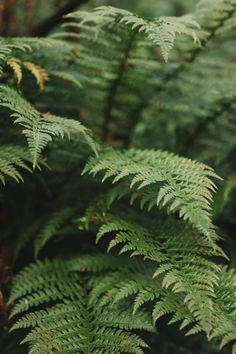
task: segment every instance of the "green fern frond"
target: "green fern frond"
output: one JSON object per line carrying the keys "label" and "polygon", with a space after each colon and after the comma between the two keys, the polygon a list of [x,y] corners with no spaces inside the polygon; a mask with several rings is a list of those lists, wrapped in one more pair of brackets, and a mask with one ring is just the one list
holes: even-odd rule
{"label": "green fern frond", "polygon": [[102,6],[97,8],[92,12],[77,12],[66,16],[81,20],[81,26],[88,23],[93,23],[97,26],[97,30],[99,33],[99,28],[112,23],[122,23],[130,27],[132,31],[144,32],[148,40],[155,45],[160,46],[164,60],[167,61],[170,50],[173,48],[177,34],[184,34],[193,38],[196,43],[198,41],[197,32],[200,28],[193,16],[171,17],[161,17],[150,21],[140,17],[126,10],[120,9],[110,6]]}
{"label": "green fern frond", "polygon": [[197,5],[197,9],[196,14],[197,18],[201,19],[201,22],[205,22],[207,24],[208,28],[215,27],[216,24],[221,22],[230,17],[233,16],[236,9],[236,4],[234,0],[200,0]]}
{"label": "green fern frond", "polygon": [[28,165],[32,163],[32,159],[30,155],[26,149],[20,146],[14,145],[6,145],[4,146],[0,146],[0,181],[4,184],[5,184],[6,176],[8,176],[14,179],[18,182],[23,181],[23,178],[18,168],[23,169],[24,169],[31,172],[30,166]]}
{"label": "green fern frond", "polygon": [[96,146],[88,129],[84,127],[81,123],[75,120],[54,116],[50,114],[43,114],[39,112],[17,92],[6,86],[1,85],[0,90],[1,96],[0,101],[0,105],[8,108],[15,113],[11,115],[15,118],[14,123],[17,123],[24,127],[23,133],[27,140],[29,148],[33,158],[33,167],[35,168],[40,154],[43,150],[54,137],[59,137],[64,138],[65,136],[69,137],[75,135],[81,134],[87,143],[96,151]]}
{"label": "green fern frond", "polygon": [[36,258],[37,258],[40,251],[49,240],[56,235],[57,235],[64,223],[70,219],[75,213],[75,208],[70,207],[72,208],[64,208],[59,211],[54,213],[48,218],[48,222],[44,225],[43,229],[40,231],[34,241],[34,253]]}
{"label": "green fern frond", "polygon": [[[161,225],[157,226],[158,232],[148,230],[139,224],[134,224],[121,220],[114,220],[103,225],[100,229],[98,235],[98,239],[105,235],[115,235],[110,242],[108,249],[121,245],[120,253],[129,252],[134,256],[141,255],[146,259],[156,262],[159,266],[152,277],[161,277],[163,288],[170,289],[175,293],[182,293],[184,296],[184,302],[196,319],[201,322],[203,317],[202,327],[208,323],[210,327],[211,318],[210,303],[213,296],[214,298],[214,288],[218,281],[218,274],[221,269],[207,258],[211,254],[210,245],[204,245],[198,238],[196,234],[191,232],[189,228],[184,229],[184,226],[175,222],[170,226],[170,219],[166,225]],[[204,306],[204,314],[201,312]]]}
{"label": "green fern frond", "polygon": [[[90,295],[90,303],[98,303],[103,307],[111,306],[114,307],[121,303],[133,300],[133,313],[136,313],[146,303],[152,304],[152,315],[154,323],[161,317],[167,315],[172,315],[169,324],[180,322],[181,324],[180,328],[185,329],[186,335],[192,335],[203,331],[207,332],[209,340],[215,339],[222,340],[222,346],[235,339],[235,325],[234,321],[235,313],[235,271],[223,267],[218,273],[219,277],[218,281],[214,283],[214,293],[211,298],[206,298],[210,311],[210,318],[206,306],[202,311],[201,316],[202,322],[192,311],[182,291],[174,291],[169,288],[163,287],[163,278],[152,278],[152,275],[155,270],[155,263],[146,261],[144,264],[140,258],[134,259],[101,254],[101,255],[84,256],[82,258],[72,259],[70,265],[72,270],[93,274],[89,284],[92,288]],[[195,296],[197,291],[202,291],[201,288],[196,287]],[[203,304],[203,303],[199,303],[198,312]],[[204,296],[202,292],[202,299],[204,302]]]}
{"label": "green fern frond", "polygon": [[[214,326],[210,334],[210,339],[221,338],[221,348],[223,348],[226,344],[231,343],[235,343],[236,339],[236,322],[235,318],[236,314],[236,273],[235,269],[230,269],[224,266],[221,271],[218,285],[216,288],[215,294],[214,313],[215,315]],[[236,344],[233,344],[233,353],[236,348]]]}
{"label": "green fern frond", "polygon": [[91,158],[83,171],[95,175],[101,172],[104,175],[102,181],[113,177],[112,184],[124,180],[130,185],[130,191],[133,195],[133,199],[140,197],[142,206],[146,204],[150,208],[156,205],[161,207],[166,205],[171,213],[178,211],[181,218],[188,221],[209,239],[216,237],[211,223],[210,214],[210,204],[212,197],[212,192],[216,188],[213,182],[210,178],[218,176],[208,166],[161,151],[152,151],[130,150],[122,152],[113,150],[109,150],[101,153],[98,158]]}
{"label": "green fern frond", "polygon": [[28,243],[39,233],[44,224],[45,220],[44,218],[36,218],[38,219],[32,222],[20,232],[15,243],[13,255],[13,261],[15,262],[20,255],[23,250]]}
{"label": "green fern frond", "polygon": [[[153,327],[147,315],[141,311],[131,316],[129,309],[123,306],[109,306],[103,308],[89,301],[91,289],[88,282],[70,268],[70,261],[62,260],[51,261],[39,262],[22,272],[16,279],[11,298],[18,301],[13,312],[15,314],[30,310],[30,314],[24,314],[22,318],[17,321],[12,329],[25,328],[31,328],[31,330],[24,340],[30,344],[30,353],[39,353],[43,348],[47,348],[48,353],[56,352],[59,353],[68,353],[72,351],[80,352],[113,353],[121,353],[125,352],[130,353],[141,354],[148,345],[132,330],[139,330],[154,331]],[[31,312],[35,306],[39,307],[42,304],[48,305],[47,309]],[[24,280],[24,287],[20,289],[22,280]],[[50,306],[52,300],[54,301],[54,305]],[[49,272],[45,273],[46,268]]]}
{"label": "green fern frond", "polygon": [[75,77],[74,73],[70,73],[65,71],[50,71],[50,75],[53,76],[57,77],[63,80],[71,82],[77,86],[77,87],[81,88],[82,86],[80,80]]}

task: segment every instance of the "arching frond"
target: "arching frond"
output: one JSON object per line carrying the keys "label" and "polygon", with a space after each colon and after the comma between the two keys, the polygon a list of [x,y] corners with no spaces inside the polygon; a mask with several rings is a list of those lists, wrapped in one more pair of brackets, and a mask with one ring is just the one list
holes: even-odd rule
{"label": "arching frond", "polygon": [[133,31],[137,30],[140,32],[144,32],[148,39],[155,45],[160,46],[164,60],[167,61],[169,53],[174,44],[177,34],[184,34],[190,36],[197,42],[197,31],[200,27],[193,16],[171,17],[162,17],[151,20],[147,20],[136,15],[128,11],[109,6],[102,6],[97,8],[92,12],[78,12],[68,16],[81,20],[81,25],[94,23],[98,28],[108,24],[119,23],[129,26]]}
{"label": "arching frond", "polygon": [[133,199],[141,196],[141,205],[148,204],[149,208],[155,205],[160,206],[168,206],[169,211],[179,211],[179,215],[188,221],[209,238],[214,237],[214,234],[210,219],[210,209],[211,193],[215,190],[215,186],[210,177],[217,177],[213,171],[205,165],[161,151],[151,151],[131,150],[124,152],[109,150],[100,154],[98,158],[91,158],[84,171],[94,175],[103,172],[103,181],[109,178],[113,178],[112,182],[115,183],[123,180],[127,181],[133,194]]}
{"label": "arching frond", "polygon": [[54,116],[50,114],[43,114],[37,111],[33,106],[14,90],[6,86],[2,85],[0,89],[1,96],[0,101],[0,105],[8,108],[13,112],[12,117],[15,118],[14,122],[23,126],[23,133],[27,140],[30,152],[31,152],[33,160],[33,166],[36,166],[39,155],[48,144],[48,143],[52,141],[53,137],[69,137],[72,135],[81,134],[88,143],[95,149],[96,144],[94,143],[89,131],[78,121],[70,119]]}

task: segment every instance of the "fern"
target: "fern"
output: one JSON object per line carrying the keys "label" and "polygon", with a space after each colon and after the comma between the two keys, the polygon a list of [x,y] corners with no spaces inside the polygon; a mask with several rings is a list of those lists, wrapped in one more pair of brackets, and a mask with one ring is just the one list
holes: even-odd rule
{"label": "fern", "polygon": [[[81,108],[88,115],[92,117],[98,131],[103,140],[109,140],[109,131],[118,137],[127,134],[127,121],[123,120],[125,106],[129,116],[136,113],[136,107],[140,104],[139,97],[146,95],[141,89],[143,80],[148,81],[148,85],[151,91],[155,83],[152,70],[158,71],[161,64],[153,53],[153,48],[160,47],[160,55],[167,60],[170,49],[174,46],[175,40],[178,34],[184,34],[197,40],[199,26],[192,16],[174,17],[162,17],[152,20],[147,20],[128,11],[111,7],[100,7],[91,12],[80,11],[68,16],[69,22],[64,25],[68,32],[55,34],[56,37],[71,38],[74,42],[78,37],[79,41],[74,61],[78,68],[78,79],[89,94],[89,100],[85,99]],[[120,125],[113,128],[116,120],[122,121]]]}
{"label": "fern", "polygon": [[211,169],[204,165],[160,151],[140,151],[131,150],[124,153],[110,150],[100,154],[98,158],[91,158],[84,171],[94,175],[104,171],[103,181],[108,178],[113,177],[113,183],[126,179],[128,182],[133,193],[133,199],[141,196],[141,206],[148,204],[149,209],[156,205],[159,206],[167,206],[170,212],[179,211],[179,215],[192,224],[205,235],[209,238],[214,237],[213,227],[210,221],[209,204],[211,200],[211,190],[215,191],[215,186],[209,177],[217,177]]}
{"label": "fern", "polygon": [[[4,28],[0,25],[0,32],[7,37],[0,39],[0,108],[1,112],[0,163],[1,197],[0,278],[0,341],[3,354],[18,353],[18,343],[22,342],[22,354],[107,353],[189,353],[215,354],[219,351],[236,354],[236,310],[235,239],[235,126],[235,22],[236,0],[201,0],[194,11],[194,0],[169,2],[161,0],[123,2],[125,9],[114,7],[121,4],[116,0],[108,1],[107,6],[93,7],[97,1],[66,15],[68,9],[77,9],[74,1],[56,3],[51,0],[46,2],[29,1],[15,6],[6,1],[1,10]],[[26,33],[43,34],[41,38],[19,36]],[[66,13],[62,29],[55,27]],[[13,336],[4,330],[10,327],[14,332]],[[40,22],[45,14],[46,22]],[[13,31],[16,38],[9,37]],[[50,37],[43,38],[50,31]]]}
{"label": "fern", "polygon": [[29,154],[26,149],[21,147],[22,146],[7,145],[5,146],[1,146],[0,149],[0,179],[3,184],[5,184],[6,179],[6,175],[14,179],[18,182],[23,180],[22,173],[18,170],[20,169],[24,169],[28,171],[32,171],[31,170],[29,166],[31,162],[32,164],[32,160]]}
{"label": "fern", "polygon": [[[153,230],[146,228],[142,228],[141,224],[133,224],[124,220],[116,220],[112,220],[108,222],[101,227],[98,233],[97,240],[101,239],[105,235],[111,235],[115,234],[115,238],[110,241],[108,249],[109,250],[116,246],[122,246],[119,253],[130,252],[132,256],[142,255],[146,259],[156,262],[159,266],[153,274],[153,278],[162,276],[162,288],[172,289],[173,293],[180,293],[186,296],[183,300],[189,311],[196,320],[204,319],[201,325],[206,332],[208,332],[207,326],[211,326],[211,313],[207,313],[206,309],[214,296],[214,287],[218,282],[218,276],[219,268],[213,262],[209,262],[208,257],[215,255],[221,255],[220,250],[213,252],[208,243],[204,244],[200,242],[194,233],[191,238],[191,231],[188,227],[185,231],[183,225],[174,222],[171,224],[169,219],[167,225],[156,224]],[[204,307],[204,314],[200,312],[202,306]],[[158,230],[158,233],[154,230]],[[202,305],[205,302],[205,306]]]}
{"label": "fern", "polygon": [[[45,310],[38,309],[35,313],[27,314],[14,325],[14,328],[28,327],[32,329],[24,341],[30,342],[30,353],[37,353],[45,350],[49,353],[55,351],[59,353],[64,352],[68,353],[73,352],[91,352],[104,353],[108,351],[113,352],[120,353],[124,351],[131,353],[143,353],[143,348],[147,347],[146,343],[135,334],[131,330],[144,330],[153,331],[153,327],[145,313],[140,312],[135,315],[129,316],[125,307],[108,307],[105,309],[90,301],[91,284],[74,271],[72,266],[73,262],[64,260],[56,260],[52,262],[38,263],[17,276],[20,283],[15,282],[11,300],[19,299],[19,304],[15,307],[14,314],[18,314],[31,308],[31,306],[39,306],[52,300],[57,303],[53,306],[49,307]],[[25,287],[20,289],[19,286],[24,279]],[[63,289],[63,295],[58,292],[57,289]],[[45,284],[49,284],[49,289],[45,289]],[[23,295],[24,300],[20,300]],[[34,294],[31,293],[34,288]],[[46,269],[49,273],[45,273]],[[66,275],[66,283],[64,280]]]}
{"label": "fern", "polygon": [[8,108],[15,113],[11,114],[15,118],[14,123],[17,123],[24,127],[23,133],[27,140],[30,152],[31,152],[33,160],[33,167],[35,168],[39,156],[42,151],[53,138],[58,136],[62,137],[66,136],[70,137],[71,133],[75,134],[78,133],[82,135],[88,143],[96,150],[96,145],[93,141],[88,130],[81,124],[77,121],[51,115],[52,114],[42,114],[30,105],[20,94],[6,86],[1,85],[0,90],[1,94],[0,105]]}
{"label": "fern", "polygon": [[[97,320],[91,322],[91,327],[85,327],[94,333],[90,338],[98,337],[95,342],[87,343],[95,350],[106,348],[115,349],[110,342],[112,337],[99,341],[99,328],[105,333],[112,328],[121,328],[122,330],[143,329],[147,331],[153,331],[152,326],[140,307],[149,302],[153,304],[152,318],[156,321],[161,317],[169,313],[173,315],[169,325],[182,320],[182,329],[188,326],[188,334],[194,334],[206,329],[207,322],[198,323],[197,319],[183,299],[183,293],[178,291],[172,291],[162,285],[161,281],[151,279],[155,264],[147,263],[144,268],[143,262],[112,256],[98,255],[79,258],[72,258],[68,260],[57,260],[37,263],[28,268],[18,275],[12,293],[11,301],[17,300],[17,304],[13,312],[14,316],[22,312],[26,312],[32,307],[37,307],[36,312],[27,313],[14,325],[13,329],[20,328],[33,328],[24,341],[30,342],[33,351],[44,347],[46,338],[50,354],[57,342],[57,352],[63,351],[63,345],[66,345],[66,350],[70,348],[69,338],[75,342],[78,351],[83,342],[78,331],[82,330],[86,339],[87,333],[81,322],[81,316],[86,320],[85,312]],[[232,282],[235,273],[224,268],[220,271],[220,279],[215,286],[216,297],[212,297],[208,304],[211,308],[211,321],[208,335],[210,339],[215,338],[222,340],[222,346],[235,338],[234,310],[235,298],[235,290]],[[131,345],[131,353],[141,353],[139,346],[145,345],[130,333],[119,332],[116,345],[117,352],[123,352],[122,339],[124,334],[128,342],[125,341],[125,345]],[[134,303],[133,316],[124,306],[124,299],[126,302],[134,296]],[[77,273],[82,271],[94,274],[86,284]],[[39,309],[44,302],[48,303],[53,300],[57,304],[44,310]],[[63,297],[57,292],[56,288],[63,289]],[[226,295],[227,281],[231,280]],[[86,299],[85,304],[82,300],[85,293]],[[60,319],[64,319],[62,323],[58,325]],[[77,331],[73,332],[76,325]],[[96,309],[92,309],[96,303]],[[114,336],[118,332],[112,332]],[[106,269],[107,274],[103,276]]]}

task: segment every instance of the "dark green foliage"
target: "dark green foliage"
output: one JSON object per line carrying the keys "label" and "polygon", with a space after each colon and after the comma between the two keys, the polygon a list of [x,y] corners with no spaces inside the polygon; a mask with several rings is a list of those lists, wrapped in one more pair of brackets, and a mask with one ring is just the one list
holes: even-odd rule
{"label": "dark green foliage", "polygon": [[[126,9],[118,8],[122,2],[98,0],[64,17],[64,25],[56,27],[48,38],[0,38],[0,104],[2,133],[0,144],[1,216],[2,226],[0,240],[0,327],[14,332],[0,338],[4,354],[24,353],[39,354],[103,354],[124,353],[197,354],[236,353],[236,306],[235,239],[235,133],[236,83],[234,46],[235,42],[236,0],[201,0],[194,10],[193,1],[147,2],[142,0],[122,4]],[[52,11],[54,3],[39,5],[39,14]],[[184,15],[186,9],[192,9],[192,15]],[[20,26],[19,33],[25,33],[25,26]],[[24,9],[17,7],[17,17]],[[25,344],[18,350],[20,342]]]}

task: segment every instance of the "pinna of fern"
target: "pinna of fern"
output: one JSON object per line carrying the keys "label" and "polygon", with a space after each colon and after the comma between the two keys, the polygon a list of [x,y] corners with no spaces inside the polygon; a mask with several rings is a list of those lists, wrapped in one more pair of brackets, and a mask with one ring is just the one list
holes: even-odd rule
{"label": "pinna of fern", "polygon": [[55,116],[50,114],[43,114],[38,111],[16,91],[5,85],[1,85],[0,90],[1,96],[0,101],[0,105],[13,111],[12,117],[14,118],[14,123],[18,123],[24,128],[22,132],[26,137],[30,153],[31,153],[33,161],[33,167],[35,168],[40,154],[43,150],[54,137],[58,137],[71,136],[71,134],[81,134],[85,139],[94,149],[96,152],[96,143],[94,143],[90,133],[79,121]]}
{"label": "pinna of fern", "polygon": [[0,38],[0,70],[1,78],[5,83],[10,78],[8,68],[15,77],[18,86],[24,81],[24,77],[27,71],[33,76],[40,91],[45,90],[45,84],[52,78],[56,76],[64,80],[68,80],[79,86],[81,86],[78,79],[76,79],[76,75],[71,75],[70,72],[69,65],[66,63],[73,58],[73,53],[72,48],[68,42],[47,38],[23,38]]}
{"label": "pinna of fern", "polygon": [[23,169],[30,171],[32,171],[30,167],[32,163],[32,159],[28,151],[24,148],[20,146],[14,145],[2,145],[4,146],[0,146],[0,179],[3,184],[5,184],[6,175],[14,179],[18,182],[23,180],[23,178],[18,168]]}

